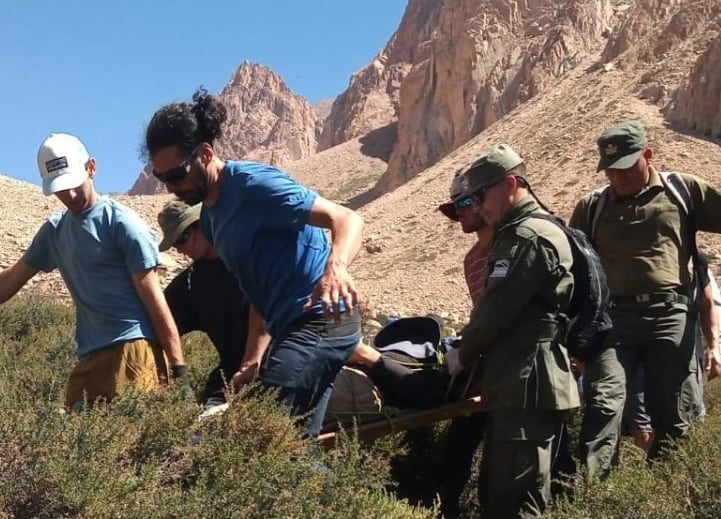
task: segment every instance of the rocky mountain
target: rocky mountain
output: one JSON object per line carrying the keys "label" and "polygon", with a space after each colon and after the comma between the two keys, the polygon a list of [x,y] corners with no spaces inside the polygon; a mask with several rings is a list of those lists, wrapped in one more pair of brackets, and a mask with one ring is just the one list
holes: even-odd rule
{"label": "rocky mountain", "polygon": [[414,64],[426,58],[429,50],[428,43],[437,27],[443,2],[435,0],[409,0],[398,29],[391,37],[384,49],[374,58],[370,64],[351,77],[348,89],[339,95],[334,102],[330,114],[324,122],[319,142],[319,150],[323,150],[396,122],[399,107],[401,86]]}
{"label": "rocky mountain", "polygon": [[306,99],[292,92],[280,76],[268,67],[246,61],[237,70],[219,95],[228,110],[228,119],[223,136],[217,146],[221,156],[246,158],[252,160],[258,160],[281,166],[313,154],[317,147],[316,128],[317,118],[314,110]]}
{"label": "rocky mountain", "polygon": [[[266,66],[245,61],[234,73],[219,95],[228,110],[228,117],[223,136],[217,143],[217,149],[221,156],[256,160],[282,166],[315,153],[317,146],[317,130],[318,118],[314,109],[305,98],[292,92],[280,76]],[[165,192],[165,188],[154,179],[146,166],[128,193],[132,195]]]}
{"label": "rocky mountain", "polygon": [[128,193],[130,195],[151,195],[167,193],[164,184],[160,183],[152,174],[152,166],[148,163],[141,172]]}
{"label": "rocky mountain", "polygon": [[721,137],[721,105],[720,101],[721,85],[721,36],[716,36],[699,56],[690,75],[684,79],[667,108],[669,119],[680,127],[712,137]]}
{"label": "rocky mountain", "polygon": [[480,3],[472,0],[444,0],[436,28],[425,43],[426,55],[414,65],[401,86],[397,135],[387,172],[378,183],[379,192],[385,192],[400,185],[473,137],[518,106],[554,85],[601,43],[601,34],[608,25],[612,13],[608,0],[540,0],[521,2],[494,0]]}
{"label": "rocky mountain", "polygon": [[[487,147],[506,141],[524,156],[535,193],[561,216],[568,217],[579,197],[605,182],[603,175],[595,173],[597,135],[608,125],[625,118],[640,118],[647,128],[656,167],[695,174],[719,187],[718,166],[721,161],[721,82],[718,72],[721,68],[721,0],[640,0],[613,4],[575,0],[563,4],[540,1],[506,4],[488,0],[484,19],[473,2],[438,0],[445,7],[424,19],[438,22],[409,70],[398,93],[398,132],[385,120],[365,134],[285,165],[292,175],[329,197],[359,209],[366,222],[363,247],[351,270],[365,299],[379,311],[401,314],[435,312],[462,321],[470,308],[462,273],[462,258],[473,239],[439,214],[436,206],[445,200],[453,173],[471,163]],[[5,194],[4,217],[0,219],[0,257],[5,267],[19,257],[45,216],[60,205],[53,197],[42,197],[40,187],[0,176],[0,186]],[[167,196],[124,196],[119,199],[134,208],[152,225]],[[701,235],[699,239],[718,275],[721,258],[721,235]],[[54,274],[39,276],[28,290],[62,295],[62,284]],[[172,253],[166,258],[171,276],[186,260]],[[377,191],[377,185],[396,186],[392,191]],[[422,5],[412,0],[408,9]]]}
{"label": "rocky mountain", "polygon": [[[714,57],[712,41],[718,38],[721,4],[718,0],[704,1],[672,2],[665,0],[638,0],[634,3],[621,5],[616,8],[619,20],[614,29],[609,31],[609,40],[601,54],[599,63],[607,67],[616,67],[631,74],[637,95],[675,114],[672,119],[680,121],[686,119],[686,115],[691,108],[687,104],[691,97],[698,97],[698,93],[688,94],[688,87],[693,84],[700,86],[707,81],[713,92],[713,74],[707,77],[708,65],[712,68],[718,64],[718,56]],[[708,64],[699,66],[699,72],[694,78],[690,73],[698,59]],[[676,92],[683,82],[687,86],[680,92]],[[650,18],[654,19],[654,23],[643,23]]]}

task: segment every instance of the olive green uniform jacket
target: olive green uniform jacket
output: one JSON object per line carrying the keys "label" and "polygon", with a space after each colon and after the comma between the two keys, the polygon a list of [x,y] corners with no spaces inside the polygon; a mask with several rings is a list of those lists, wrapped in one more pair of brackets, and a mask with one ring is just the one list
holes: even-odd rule
{"label": "olive green uniform jacket", "polygon": [[459,357],[463,366],[468,370],[481,355],[481,395],[484,408],[490,411],[506,409],[564,410],[580,406],[577,385],[571,370],[567,350],[560,342],[558,313],[566,310],[571,298],[573,284],[571,247],[563,230],[551,222],[529,216],[542,210],[533,197],[529,196],[512,206],[498,226],[489,261],[487,284],[483,295],[473,310],[468,325],[463,329]]}

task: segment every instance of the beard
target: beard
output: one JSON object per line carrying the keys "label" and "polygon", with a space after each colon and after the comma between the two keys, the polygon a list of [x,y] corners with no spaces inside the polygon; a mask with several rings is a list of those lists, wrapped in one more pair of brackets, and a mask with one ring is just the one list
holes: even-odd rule
{"label": "beard", "polygon": [[194,205],[204,201],[209,196],[209,187],[208,172],[204,167],[199,165],[197,168],[192,168],[188,174],[192,181],[192,187],[179,191],[175,191],[175,195],[188,205]]}
{"label": "beard", "polygon": [[472,221],[462,221],[461,223],[462,229],[464,233],[473,233],[478,231],[487,226],[486,222],[483,218],[479,217]]}

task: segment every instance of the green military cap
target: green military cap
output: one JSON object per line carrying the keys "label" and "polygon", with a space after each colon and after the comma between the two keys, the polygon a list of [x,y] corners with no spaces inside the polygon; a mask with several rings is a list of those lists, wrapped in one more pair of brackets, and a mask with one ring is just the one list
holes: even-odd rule
{"label": "green military cap", "polygon": [[458,198],[472,194],[487,186],[493,185],[506,177],[508,172],[523,163],[523,159],[507,144],[501,144],[493,148],[485,151],[468,169],[464,175],[466,180],[462,187],[461,193]]}
{"label": "green military cap", "polygon": [[626,169],[632,167],[639,159],[647,145],[645,130],[639,120],[627,120],[616,124],[607,129],[602,133],[597,142],[600,156],[597,171],[609,169]]}
{"label": "green military cap", "polygon": [[200,219],[201,203],[191,206],[180,200],[172,200],[166,204],[158,215],[158,222],[163,233],[163,237],[159,245],[159,251],[169,250],[187,228]]}

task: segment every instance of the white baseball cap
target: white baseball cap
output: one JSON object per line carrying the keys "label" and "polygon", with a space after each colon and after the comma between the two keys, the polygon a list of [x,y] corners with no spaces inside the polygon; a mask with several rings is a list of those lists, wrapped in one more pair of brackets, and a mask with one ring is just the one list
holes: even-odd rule
{"label": "white baseball cap", "polygon": [[85,146],[77,137],[62,133],[53,133],[44,140],[39,149],[37,159],[40,172],[43,182],[43,191],[45,195],[50,195],[64,190],[76,188],[83,184],[88,176],[86,167],[90,157]]}

